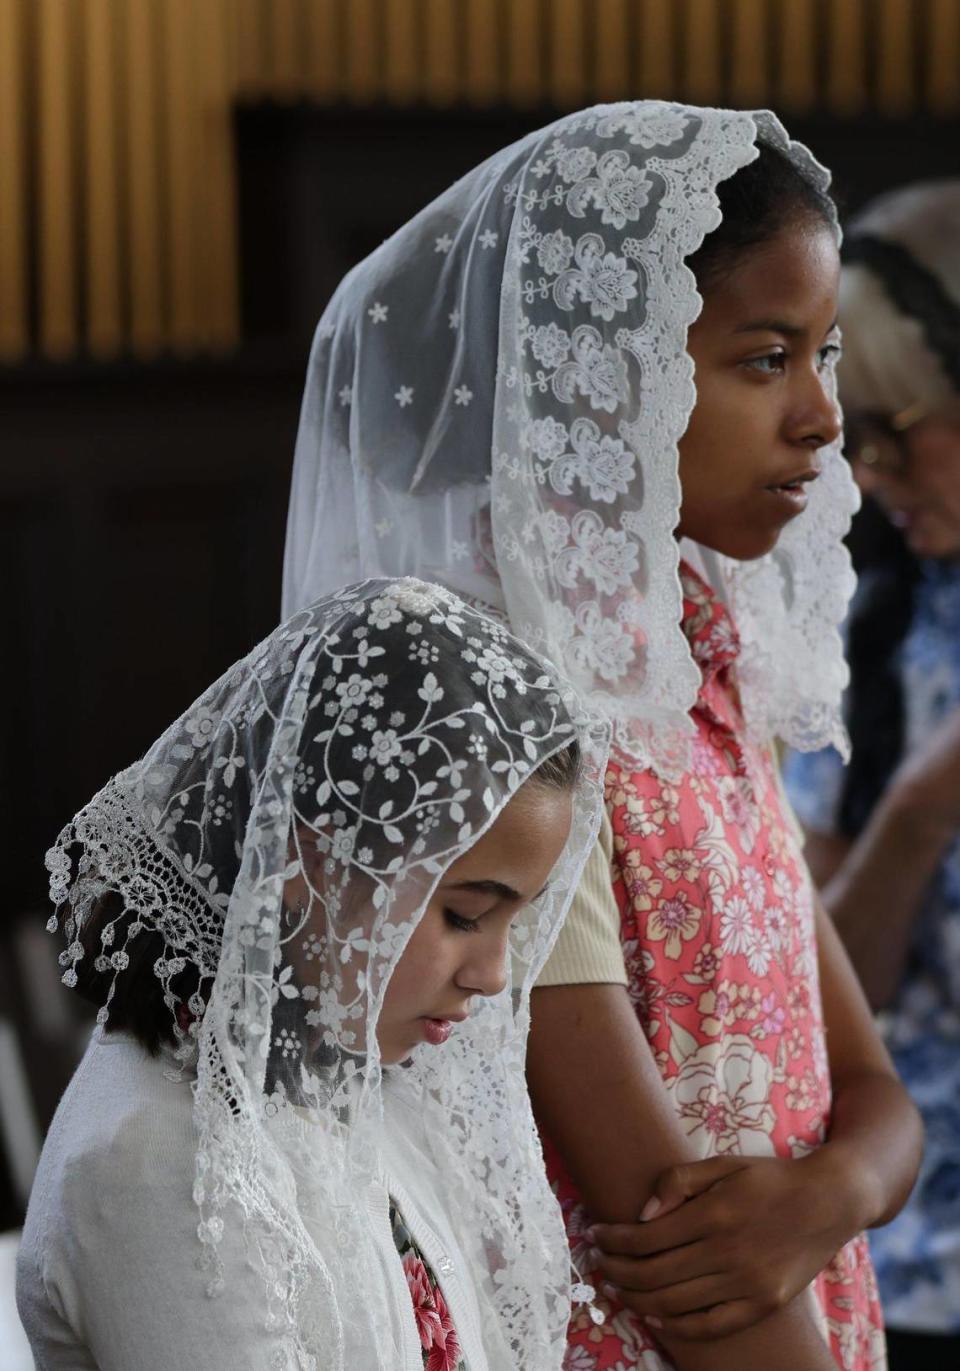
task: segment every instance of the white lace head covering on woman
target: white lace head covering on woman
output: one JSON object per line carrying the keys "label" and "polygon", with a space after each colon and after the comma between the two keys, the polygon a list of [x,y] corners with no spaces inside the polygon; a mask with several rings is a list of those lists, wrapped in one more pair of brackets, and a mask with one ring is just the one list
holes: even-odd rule
{"label": "white lace head covering on woman", "polygon": [[[291,609],[348,574],[420,574],[505,612],[514,630],[564,668],[596,709],[615,720],[615,741],[631,758],[668,770],[684,767],[699,674],[683,634],[677,527],[680,498],[677,448],[696,399],[686,333],[702,304],[686,259],[720,220],[716,186],[756,157],[758,138],[783,149],[810,183],[825,189],[828,175],[770,114],[637,102],[598,107],[570,115],[497,154],[451,187],[345,278],[320,321],[311,357],[295,460],[285,567],[285,606]],[[748,723],[758,739],[776,734],[802,750],[845,741],[839,703],[846,676],[839,632],[854,581],[842,539],[858,499],[838,442],[822,450],[822,476],[811,490],[808,511],[784,531],[775,552],[748,564],[710,555],[711,574],[730,606],[740,635],[739,683]]]}
{"label": "white lace head covering on woman", "polygon": [[[327,1371],[401,1365],[402,1352],[391,1345],[392,1299],[358,1201],[375,1179],[385,1123],[385,1085],[412,1104],[419,1131],[411,1139],[468,1264],[479,1302],[482,1336],[491,1367],[559,1367],[569,1313],[569,1269],[561,1216],[547,1185],[523,1078],[529,991],[555,937],[599,820],[605,729],[586,722],[573,694],[545,663],[498,625],[437,586],[407,580],[354,585],[297,613],[213,685],[134,766],[116,776],[72,821],[48,855],[51,889],[67,938],[64,981],[102,977],[105,1023],[122,978],[135,970],[162,992],[185,1064],[196,1071],[194,1118],[198,1136],[195,1199],[210,1293],[231,1279],[217,1250],[226,1224],[235,1223],[264,1282],[264,1321],[278,1340],[277,1366]],[[418,1048],[403,1065],[381,1068],[375,1029],[389,979],[442,873],[484,833],[537,766],[575,741],[582,753],[571,834],[545,894],[518,916],[511,932],[512,971],[505,991],[479,1003],[441,1049]]]}

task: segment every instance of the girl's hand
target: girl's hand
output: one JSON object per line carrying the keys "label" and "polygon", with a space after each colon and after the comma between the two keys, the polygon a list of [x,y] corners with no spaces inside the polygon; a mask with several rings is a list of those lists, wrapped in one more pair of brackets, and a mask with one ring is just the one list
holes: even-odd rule
{"label": "girl's hand", "polygon": [[725,1336],[757,1323],[798,1296],[860,1227],[850,1194],[849,1177],[842,1174],[828,1144],[801,1160],[748,1157],[720,1157],[670,1168],[660,1175],[639,1224],[593,1225],[587,1236],[597,1250],[595,1268],[605,1273],[618,1299],[665,1335],[698,1341]]}

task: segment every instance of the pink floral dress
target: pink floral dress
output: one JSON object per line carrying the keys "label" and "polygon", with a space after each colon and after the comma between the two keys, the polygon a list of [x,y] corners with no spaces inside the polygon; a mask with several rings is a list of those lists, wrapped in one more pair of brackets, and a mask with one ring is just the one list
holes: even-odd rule
{"label": "pink floral dress", "polygon": [[[684,567],[684,629],[704,678],[693,716],[696,728],[692,771],[675,785],[610,764],[606,798],[614,836],[614,879],[630,995],[684,1129],[702,1157],[727,1153],[800,1157],[825,1140],[831,1100],[817,967],[813,904],[805,864],[784,809],[772,756],[747,740],[731,670],[739,649],[735,628],[725,609],[702,580]],[[838,1367],[851,1371],[885,1366],[881,1312],[866,1243],[861,1236],[845,1247],[816,1281],[816,1295]],[[671,1366],[639,1318],[609,1299],[597,1298],[606,1322],[596,1326],[582,1307],[570,1325],[566,1371],[619,1371],[638,1365],[650,1371]],[[563,1208],[574,1259],[584,1273],[587,1246],[580,1235],[590,1221],[555,1151],[545,1139],[548,1170]]]}
{"label": "pink floral dress", "polygon": [[394,1241],[400,1255],[412,1303],[422,1350],[424,1371],[466,1371],[458,1339],[439,1283],[414,1242],[396,1206],[391,1204],[390,1217]]}

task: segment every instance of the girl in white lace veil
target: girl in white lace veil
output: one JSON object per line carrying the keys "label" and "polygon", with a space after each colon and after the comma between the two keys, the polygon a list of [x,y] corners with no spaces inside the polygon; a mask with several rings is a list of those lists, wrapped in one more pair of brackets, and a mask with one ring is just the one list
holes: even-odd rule
{"label": "girl in white lace veil", "polygon": [[[769,745],[775,735],[801,750],[845,742],[839,702],[846,677],[839,630],[855,580],[842,541],[859,497],[842,454],[834,385],[839,236],[826,173],[770,114],[634,101],[573,113],[496,155],[450,188],[346,277],[321,318],[311,358],[296,455],[284,577],[289,610],[346,574],[423,574],[499,611],[518,635],[556,663],[615,732],[601,841],[535,994],[527,1072],[575,1259],[590,1280],[613,1282],[598,1298],[602,1328],[577,1313],[569,1327],[569,1366],[596,1371],[623,1365],[717,1371],[746,1366],[862,1371],[883,1366],[882,1321],[862,1228],[890,1217],[910,1187],[919,1150],[915,1120],[829,923],[817,908]],[[824,1192],[835,1197],[834,1216],[815,1232],[812,1216]],[[879,1177],[871,1197],[859,1193],[866,1174]]]}
{"label": "girl in white lace veil", "polygon": [[[330,1371],[410,1365],[397,1330],[397,1307],[362,1200],[400,1158],[429,1194],[440,1228],[463,1256],[473,1303],[461,1303],[461,1346],[490,1368],[559,1366],[569,1311],[569,1272],[562,1222],[547,1185],[523,1079],[529,990],[553,941],[598,823],[605,729],[585,722],[574,695],[536,654],[445,590],[411,579],[357,584],[299,611],[210,688],[135,765],[118,775],[76,816],[48,855],[52,892],[67,939],[63,980],[95,990],[109,1034],[112,1009],[151,997],[166,1013],[169,1043],[193,1087],[197,1175],[169,1178],[176,1190],[193,1185],[199,1236],[197,1287],[210,1293],[210,1338],[216,1339],[216,1296],[225,1300],[243,1265],[262,1276],[259,1323],[270,1335],[274,1367]],[[553,786],[571,798],[548,888],[502,928],[508,972],[461,1024],[428,1019],[455,1001],[421,1005],[415,1024],[397,1027],[391,980],[431,919],[476,948],[479,924],[437,907],[448,870],[492,830],[523,786]]]}
{"label": "girl in white lace veil", "polygon": [[[615,721],[617,741],[634,760],[677,773],[689,760],[689,714],[700,678],[680,626],[678,440],[687,428],[696,397],[685,335],[702,305],[687,259],[719,223],[717,185],[755,158],[760,141],[783,150],[818,194],[829,177],[769,113],[714,110],[640,102],[597,107],[566,117],[497,154],[449,189],[344,279],[318,325],[303,404],[289,516],[283,599],[287,612],[347,574],[420,574],[503,611],[518,634],[564,666],[592,703]],[[751,729],[759,739],[776,734],[802,750],[844,740],[838,702],[846,677],[838,631],[854,582],[842,542],[858,497],[836,440],[820,450],[821,477],[810,490],[808,514],[785,529],[774,551],[746,562],[707,553],[709,575],[730,606],[741,637],[740,686]]]}

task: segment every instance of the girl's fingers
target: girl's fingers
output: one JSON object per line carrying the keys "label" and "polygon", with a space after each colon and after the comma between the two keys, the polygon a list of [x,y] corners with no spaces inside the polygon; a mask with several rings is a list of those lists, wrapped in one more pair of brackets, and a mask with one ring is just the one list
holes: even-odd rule
{"label": "girl's fingers", "polygon": [[656,1317],[662,1320],[666,1329],[668,1320],[677,1319],[707,1310],[713,1306],[719,1306],[733,1294],[728,1281],[721,1273],[655,1291],[642,1293],[615,1287],[603,1287],[613,1291],[613,1296],[635,1313],[645,1318]]}
{"label": "girl's fingers", "polygon": [[598,1250],[593,1258],[590,1266],[600,1271],[607,1280],[625,1290],[648,1293],[721,1274],[723,1269],[719,1264],[710,1260],[709,1253],[698,1243],[673,1251],[642,1259],[612,1256]]}
{"label": "girl's fingers", "polygon": [[752,1326],[768,1315],[769,1311],[752,1301],[737,1299],[701,1311],[673,1317],[660,1318],[655,1315],[647,1320],[657,1336],[692,1342],[710,1341],[728,1336]]}
{"label": "girl's fingers", "polygon": [[632,1257],[648,1257],[680,1247],[709,1236],[712,1227],[710,1211],[705,1213],[698,1202],[689,1202],[678,1209],[652,1222],[631,1224],[593,1224],[590,1230],[590,1240],[600,1251],[613,1255]]}
{"label": "girl's fingers", "polygon": [[666,1169],[658,1177],[654,1187],[654,1193],[639,1217],[646,1222],[665,1215],[734,1173],[749,1167],[749,1162],[739,1156],[718,1156],[699,1161],[676,1165]]}

